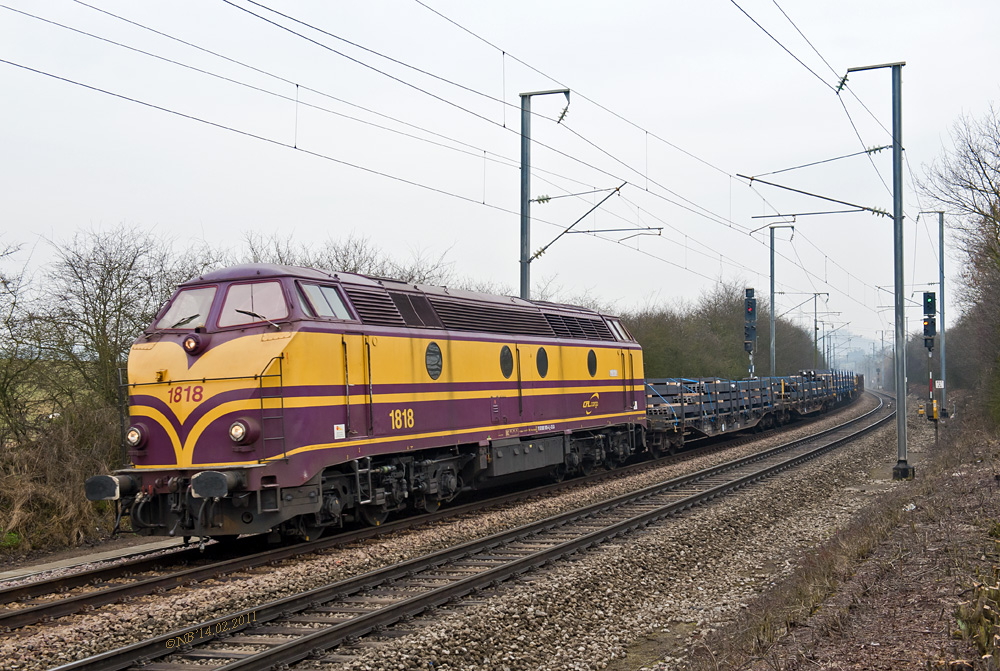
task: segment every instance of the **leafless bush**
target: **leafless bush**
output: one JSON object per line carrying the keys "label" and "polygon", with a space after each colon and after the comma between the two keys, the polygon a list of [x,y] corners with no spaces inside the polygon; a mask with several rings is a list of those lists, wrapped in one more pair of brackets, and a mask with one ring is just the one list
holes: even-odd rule
{"label": "leafless bush", "polygon": [[76,544],[100,531],[107,531],[112,521],[108,504],[91,504],[82,496],[84,480],[94,473],[107,472],[109,463],[113,463],[118,425],[117,411],[114,407],[82,405],[68,408],[41,427],[32,438],[12,449],[5,450],[0,457],[0,523],[5,541],[4,546],[16,547],[20,551]]}

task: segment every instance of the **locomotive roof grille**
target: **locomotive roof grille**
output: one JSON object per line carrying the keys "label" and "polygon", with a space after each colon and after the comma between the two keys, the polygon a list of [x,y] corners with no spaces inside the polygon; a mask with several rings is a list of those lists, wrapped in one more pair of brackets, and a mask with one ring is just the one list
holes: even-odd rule
{"label": "locomotive roof grille", "polygon": [[567,338],[614,341],[615,337],[602,319],[579,318],[574,316],[546,313],[544,316],[557,336]]}
{"label": "locomotive roof grille", "polygon": [[363,323],[377,325],[402,327],[407,325],[394,302],[384,290],[368,290],[355,285],[344,285],[346,292]]}
{"label": "locomotive roof grille", "polygon": [[586,340],[615,341],[615,336],[600,316],[543,313],[534,305],[521,306],[436,295],[386,290],[380,287],[368,287],[345,283],[343,287],[362,321],[367,324],[396,327],[436,328],[456,331],[477,332]]}
{"label": "locomotive roof grille", "polygon": [[468,331],[481,331],[510,334],[552,337],[556,335],[552,328],[541,314],[532,310],[515,308],[493,304],[479,304],[454,301],[431,296],[429,300],[440,317],[445,328],[453,330]]}

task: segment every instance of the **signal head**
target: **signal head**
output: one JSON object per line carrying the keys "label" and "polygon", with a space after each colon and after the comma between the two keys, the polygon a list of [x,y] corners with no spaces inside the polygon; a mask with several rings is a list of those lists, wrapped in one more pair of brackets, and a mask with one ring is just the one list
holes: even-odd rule
{"label": "signal head", "polygon": [[935,292],[924,292],[923,297],[924,315],[936,315],[936,296]]}

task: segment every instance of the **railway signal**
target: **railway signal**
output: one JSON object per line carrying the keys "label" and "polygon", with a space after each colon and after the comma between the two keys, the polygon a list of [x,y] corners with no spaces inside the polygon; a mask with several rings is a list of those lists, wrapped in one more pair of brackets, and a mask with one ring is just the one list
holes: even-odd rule
{"label": "railway signal", "polygon": [[753,288],[746,289],[745,307],[744,344],[745,352],[752,353],[755,348],[756,334],[757,306]]}
{"label": "railway signal", "polygon": [[744,331],[744,344],[745,350],[749,353],[753,351],[756,338],[756,329],[755,325],[745,324]]}
{"label": "railway signal", "polygon": [[[931,360],[936,332],[936,300],[934,292],[924,292],[924,312],[923,325],[924,345],[928,350],[928,363],[929,395],[925,413],[927,420],[937,422],[939,417],[937,400],[934,398],[933,375],[931,364]],[[937,425],[934,430],[937,431]]]}
{"label": "railway signal", "polygon": [[757,306],[753,288],[747,288],[745,291],[745,306],[744,315],[745,319],[744,330],[744,348],[749,356],[749,377],[754,378],[754,370],[753,353],[755,349],[756,341],[756,334]]}
{"label": "railway signal", "polygon": [[745,300],[746,312],[746,316],[745,318],[746,322],[755,324],[757,319],[756,310],[756,300],[753,296],[753,289],[746,289],[748,295]]}

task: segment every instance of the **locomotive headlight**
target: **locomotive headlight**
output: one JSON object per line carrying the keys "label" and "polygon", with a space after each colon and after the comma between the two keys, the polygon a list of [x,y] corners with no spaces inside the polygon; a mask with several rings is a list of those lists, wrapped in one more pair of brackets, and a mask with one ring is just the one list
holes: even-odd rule
{"label": "locomotive headlight", "polygon": [[230,425],[228,432],[230,438],[236,446],[246,446],[252,444],[257,440],[259,433],[259,425],[255,420],[245,417],[240,417]]}
{"label": "locomotive headlight", "polygon": [[229,430],[229,436],[234,442],[239,443],[245,439],[247,432],[247,427],[243,422],[237,421],[232,424]]}
{"label": "locomotive headlight", "polygon": [[194,333],[186,335],[181,342],[182,347],[188,355],[193,355],[198,354],[205,350],[208,344],[209,336],[203,333]]}
{"label": "locomotive headlight", "polygon": [[125,435],[125,441],[128,446],[132,448],[138,448],[143,446],[146,441],[147,434],[142,425],[137,424],[129,427]]}

